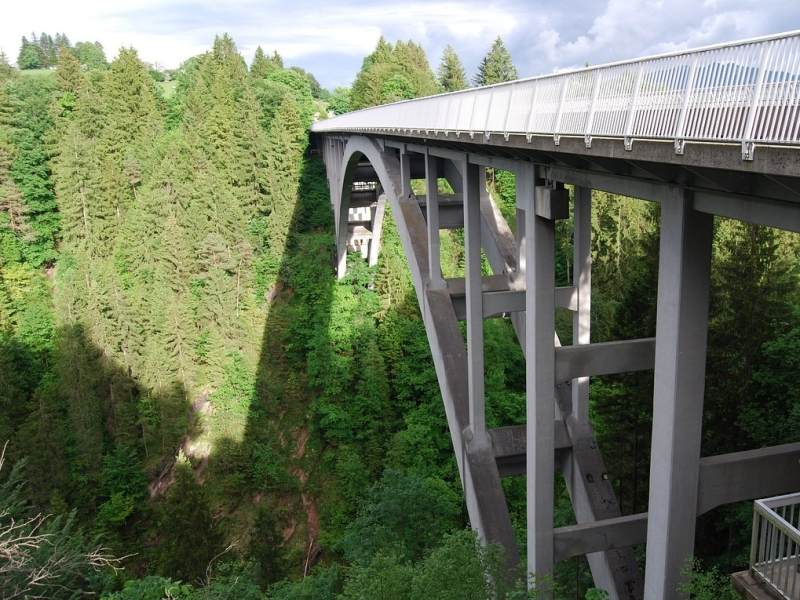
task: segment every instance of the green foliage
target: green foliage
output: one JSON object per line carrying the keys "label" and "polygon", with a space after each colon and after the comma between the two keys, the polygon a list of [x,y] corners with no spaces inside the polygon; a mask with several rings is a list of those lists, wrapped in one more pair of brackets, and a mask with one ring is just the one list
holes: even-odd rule
{"label": "green foliage", "polygon": [[341,587],[342,575],[341,570],[338,566],[334,565],[330,567],[318,567],[299,582],[283,581],[269,588],[268,600],[335,600]]}
{"label": "green foliage", "polygon": [[495,84],[513,80],[518,78],[518,74],[510,55],[501,38],[497,37],[493,43],[489,51],[479,64],[478,71],[475,76],[474,80],[475,86],[482,86]]}
{"label": "green foliage", "polygon": [[76,43],[73,52],[80,64],[88,69],[105,68],[108,64],[103,47],[99,41],[92,42],[85,41]]}
{"label": "green foliage", "polygon": [[6,54],[2,51],[0,51],[0,84],[14,77],[16,73],[15,69],[11,65]]}
{"label": "green foliage", "polygon": [[259,45],[256,50],[250,70],[251,75],[256,78],[264,78],[276,71],[283,70],[283,61],[280,55],[275,50],[272,56],[267,57]]}
{"label": "green foliage", "polygon": [[526,592],[524,578],[509,581],[501,550],[497,547],[483,547],[471,530],[462,530],[443,537],[441,543],[421,560],[411,563],[395,555],[379,553],[369,565],[357,565],[350,572],[341,598],[346,600],[362,598],[385,598],[395,600],[421,600],[431,598],[442,600],[499,598],[508,600],[532,597]]}
{"label": "green foliage", "polygon": [[350,109],[357,109],[403,99],[434,94],[439,89],[422,47],[412,42],[398,41],[394,46],[381,37],[375,51],[364,59],[364,63],[352,87],[350,98]]}
{"label": "green foliage", "polygon": [[328,109],[337,115],[351,111],[351,89],[347,87],[336,87],[333,91],[328,99]]}
{"label": "green foliage", "polygon": [[184,457],[179,457],[175,467],[175,481],[169,490],[165,499],[158,509],[158,554],[159,570],[185,581],[196,582],[204,576],[213,558],[222,550],[221,539],[213,521],[205,489],[195,481],[191,466]]}
{"label": "green foliage", "polygon": [[300,67],[293,66],[288,69],[299,74],[307,80],[313,98],[320,99],[322,95],[322,89],[319,83],[313,74]]}
{"label": "green foliage", "polygon": [[468,87],[465,71],[462,63],[452,46],[448,45],[444,49],[439,67],[437,73],[438,82],[443,91],[448,92],[456,91],[464,89]]}
{"label": "green foliage", "polygon": [[[8,96],[13,109],[13,115],[9,120],[9,140],[13,146],[13,159],[10,165],[9,173],[15,187],[8,200],[4,202],[10,218],[8,223],[24,240],[23,251],[26,261],[37,267],[52,264],[56,256],[55,248],[59,229],[59,219],[50,171],[48,141],[53,124],[49,109],[53,92],[52,80],[41,78],[21,78],[8,85]],[[15,215],[14,202],[18,207]]]}
{"label": "green foliage", "polygon": [[700,562],[696,561],[684,570],[685,583],[681,585],[680,591],[694,600],[737,600],[741,597],[733,588],[729,577],[722,575],[715,567],[705,571]]}
{"label": "green foliage", "polygon": [[[57,599],[71,599],[83,594],[91,594],[104,591],[110,583],[110,577],[117,561],[79,526],[74,512],[62,515],[43,515],[25,500],[24,477],[25,461],[17,461],[4,481],[0,481],[0,537],[3,541],[3,554],[0,558],[0,568],[4,576],[0,579],[0,594],[4,597],[43,597]],[[4,459],[0,454],[0,468]]]}
{"label": "green foliage", "polygon": [[17,62],[18,67],[22,70],[39,69],[44,67],[46,58],[43,53],[34,33],[33,42],[29,42],[25,36],[23,36]]}
{"label": "green foliage", "polygon": [[456,519],[460,512],[460,498],[442,481],[435,478],[424,478],[412,473],[387,470],[380,481],[370,490],[368,498],[357,517],[348,527],[342,540],[342,547],[345,555],[349,560],[366,565],[381,551],[395,554],[398,558],[406,560],[418,560],[440,540],[443,534],[455,528]]}
{"label": "green foliage", "polygon": [[166,598],[177,600],[189,600],[195,597],[193,587],[159,576],[148,576],[141,579],[127,581],[121,591],[103,596],[103,600],[162,600]]}

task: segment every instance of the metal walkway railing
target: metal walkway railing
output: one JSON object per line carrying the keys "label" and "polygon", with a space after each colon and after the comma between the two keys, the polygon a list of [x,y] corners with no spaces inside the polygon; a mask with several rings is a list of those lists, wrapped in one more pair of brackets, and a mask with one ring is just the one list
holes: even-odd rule
{"label": "metal walkway railing", "polygon": [[580,136],[590,148],[593,137],[620,138],[631,151],[633,140],[673,140],[677,154],[682,154],[685,141],[741,143],[743,159],[752,159],[754,144],[800,144],[800,30],[783,34],[655,56],[406,101],[361,110],[314,123],[314,132],[446,133],[476,135],[525,135],[529,141],[535,136],[552,136],[557,146],[561,136]]}
{"label": "metal walkway railing", "polygon": [[791,600],[800,597],[800,531],[798,527],[800,523],[800,492],[756,501],[754,505],[754,515],[751,546],[750,567],[754,575],[765,583],[782,597]]}

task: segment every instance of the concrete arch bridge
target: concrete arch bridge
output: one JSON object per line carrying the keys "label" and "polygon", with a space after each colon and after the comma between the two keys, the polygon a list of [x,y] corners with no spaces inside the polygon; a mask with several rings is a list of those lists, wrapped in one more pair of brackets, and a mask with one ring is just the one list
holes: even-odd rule
{"label": "concrete arch bridge", "polygon": [[[677,599],[682,568],[693,550],[696,517],[722,504],[800,491],[800,443],[704,458],[700,455],[713,215],[800,232],[800,31],[774,36],[601,66],[370,108],[314,123],[313,134],[325,160],[336,219],[338,275],[344,275],[348,245],[373,263],[377,258],[385,204],[390,203],[407,257],[431,349],[472,525],[486,541],[503,545],[511,562],[519,558],[500,478],[513,474],[527,475],[527,569],[542,580],[558,560],[586,554],[596,584],[615,598]],[[592,189],[661,203],[656,338],[590,343]],[[622,515],[588,416],[588,388],[590,376],[654,369],[653,425],[648,513]],[[488,429],[485,420],[483,320],[503,315],[510,317],[526,359],[527,425]],[[570,202],[574,217],[574,281],[567,288],[554,285],[554,223],[569,215]],[[512,231],[485,188],[486,168],[506,169],[516,174],[517,228]],[[465,278],[443,279],[439,251],[440,229],[463,228],[465,235]],[[555,470],[565,476],[578,525],[553,527]],[[573,341],[563,347],[555,332],[554,313],[557,306],[573,311]],[[646,568],[640,572],[630,546],[646,543]],[[437,179],[446,178],[455,194],[444,196],[437,191]],[[411,179],[425,179],[426,194],[413,194]],[[482,251],[491,265],[492,276],[481,276]],[[457,323],[466,320],[466,342]]]}

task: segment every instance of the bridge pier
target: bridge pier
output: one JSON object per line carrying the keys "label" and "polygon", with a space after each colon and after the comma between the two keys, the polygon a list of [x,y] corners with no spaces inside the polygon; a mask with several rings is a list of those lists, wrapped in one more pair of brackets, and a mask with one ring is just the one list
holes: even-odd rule
{"label": "bridge pier", "polygon": [[555,392],[555,271],[555,231],[553,219],[537,214],[536,198],[539,191],[548,203],[551,196],[541,180],[537,180],[534,165],[525,165],[518,174],[518,190],[524,205],[525,239],[522,268],[526,289],[526,327],[524,344],[526,351],[526,404],[527,424],[526,428],[527,448],[526,465],[527,487],[527,535],[528,573],[533,574],[536,588],[550,598],[549,582],[541,580],[552,575],[554,562],[553,553],[555,455],[554,442]]}
{"label": "bridge pier", "polygon": [[709,280],[713,226],[713,216],[694,211],[691,192],[671,187],[662,202],[654,384],[654,400],[651,455],[645,595],[648,600],[666,600],[679,597],[682,570],[687,567],[687,558],[693,555],[699,478],[708,313]]}

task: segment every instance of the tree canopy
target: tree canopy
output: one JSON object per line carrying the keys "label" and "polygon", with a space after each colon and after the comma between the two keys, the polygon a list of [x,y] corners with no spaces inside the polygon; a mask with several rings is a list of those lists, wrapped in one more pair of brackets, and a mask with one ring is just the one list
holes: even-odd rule
{"label": "tree canopy", "polygon": [[437,73],[438,81],[443,91],[447,92],[456,91],[469,87],[463,65],[461,61],[452,46],[448,45],[444,49]]}
{"label": "tree canopy", "polygon": [[365,58],[362,67],[352,87],[350,97],[350,108],[354,110],[370,106],[392,102],[399,100],[434,94],[438,91],[438,85],[428,63],[423,47],[411,41],[392,44],[381,37],[374,52]]}
{"label": "tree canopy", "polygon": [[513,80],[518,78],[518,74],[511,57],[501,38],[498,36],[493,43],[488,53],[482,60],[475,75],[474,82],[476,86],[482,86],[495,84]]}

